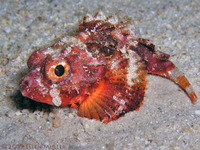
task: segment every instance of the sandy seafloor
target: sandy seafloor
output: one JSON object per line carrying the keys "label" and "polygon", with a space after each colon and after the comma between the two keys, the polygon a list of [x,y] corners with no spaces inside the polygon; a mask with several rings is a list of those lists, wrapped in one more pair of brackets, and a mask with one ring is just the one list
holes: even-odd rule
{"label": "sandy seafloor", "polygon": [[148,82],[146,93],[143,104],[139,111],[134,111],[127,114],[116,121],[113,121],[108,124],[104,124],[98,121],[81,118],[76,115],[76,109],[62,108],[56,108],[43,104],[35,102],[22,96],[19,90],[19,81],[28,71],[26,62],[33,51],[51,45],[57,39],[66,34],[72,35],[77,28],[83,17],[86,12],[93,14],[101,9],[108,14],[114,14],[120,17],[127,16],[132,19],[132,21],[142,38],[150,39],[154,43],[158,49],[171,55],[171,60],[186,76],[191,83],[200,98],[200,0],[165,0],[161,1],[151,0],[93,0],[61,0],[36,1],[26,0],[1,0],[0,11],[0,100],[0,149],[43,149],[98,150],[102,149],[115,150],[132,150],[136,149],[141,150],[196,150],[200,149],[200,101],[193,105],[187,96],[179,87],[169,80],[157,76],[147,75]]}

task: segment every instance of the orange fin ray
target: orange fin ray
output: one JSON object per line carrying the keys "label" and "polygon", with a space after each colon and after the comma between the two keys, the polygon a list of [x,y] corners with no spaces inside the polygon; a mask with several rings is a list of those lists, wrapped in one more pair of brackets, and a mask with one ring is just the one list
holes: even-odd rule
{"label": "orange fin ray", "polygon": [[[104,121],[102,122],[107,123],[111,121],[111,120],[115,120],[126,113],[132,110],[138,110],[143,101],[145,86],[146,82],[145,84],[141,84],[142,87],[138,89],[138,86],[129,88],[125,84],[122,88],[120,82],[119,84],[113,83],[108,80],[102,80],[92,94],[81,103],[79,107],[78,115],[82,117],[86,117],[90,119],[94,119]],[[135,92],[140,92],[136,95]]]}
{"label": "orange fin ray", "polygon": [[105,81],[102,81],[99,85],[97,89],[89,96],[88,97],[87,99],[83,101],[79,107],[78,115],[82,117],[86,117],[90,119],[103,120],[101,121],[108,122],[109,118],[115,119],[114,118],[115,114],[113,110],[114,106],[114,102],[113,104],[112,101],[109,101],[109,96],[110,94],[108,90],[108,96],[105,94],[103,94],[106,90],[107,87],[106,86]]}

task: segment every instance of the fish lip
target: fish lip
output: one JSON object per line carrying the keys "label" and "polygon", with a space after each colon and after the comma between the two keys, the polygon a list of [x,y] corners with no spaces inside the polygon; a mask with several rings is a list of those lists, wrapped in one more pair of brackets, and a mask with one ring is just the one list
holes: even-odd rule
{"label": "fish lip", "polygon": [[51,104],[52,104],[52,100],[50,96],[49,95],[49,88],[44,85],[42,79],[40,71],[38,69],[34,69],[27,75],[21,79],[19,83],[21,92],[24,97],[27,97],[38,102],[46,103]]}
{"label": "fish lip", "polygon": [[23,96],[38,102],[44,103],[48,104],[53,105],[52,100],[52,99],[48,94],[48,92],[44,93],[41,91],[37,89],[40,87],[35,88],[37,87],[24,87],[23,82],[25,80],[22,80],[20,84],[20,90]]}

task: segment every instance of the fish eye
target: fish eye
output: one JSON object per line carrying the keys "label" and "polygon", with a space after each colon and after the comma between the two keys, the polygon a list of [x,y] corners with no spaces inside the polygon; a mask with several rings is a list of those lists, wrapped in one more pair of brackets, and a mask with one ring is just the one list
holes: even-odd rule
{"label": "fish eye", "polygon": [[61,76],[64,74],[65,70],[65,68],[61,65],[57,65],[55,69],[55,74],[60,77]]}
{"label": "fish eye", "polygon": [[69,70],[69,66],[68,62],[64,59],[57,58],[54,58],[50,59],[50,60],[46,62],[45,69],[45,73],[47,78],[53,82],[58,82],[62,80],[63,78],[67,76]]}

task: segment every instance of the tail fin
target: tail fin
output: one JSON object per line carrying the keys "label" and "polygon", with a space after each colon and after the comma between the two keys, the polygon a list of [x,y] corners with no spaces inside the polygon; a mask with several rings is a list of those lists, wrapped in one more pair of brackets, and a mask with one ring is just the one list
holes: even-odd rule
{"label": "tail fin", "polygon": [[191,85],[184,75],[169,59],[170,55],[167,54],[157,50],[156,51],[153,44],[149,43],[149,41],[144,39],[139,39],[139,42],[137,48],[132,48],[134,51],[138,53],[144,62],[144,63],[146,66],[145,70],[146,68],[147,73],[162,76],[168,78],[174,82],[178,85],[184,90],[191,100],[191,101],[193,104],[197,101],[197,97]]}
{"label": "tail fin", "polygon": [[166,76],[168,78],[175,82],[177,84],[184,90],[191,100],[191,101],[193,104],[197,101],[197,97],[191,85],[182,72],[180,71],[179,70],[177,67],[174,67],[167,71]]}

